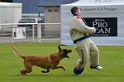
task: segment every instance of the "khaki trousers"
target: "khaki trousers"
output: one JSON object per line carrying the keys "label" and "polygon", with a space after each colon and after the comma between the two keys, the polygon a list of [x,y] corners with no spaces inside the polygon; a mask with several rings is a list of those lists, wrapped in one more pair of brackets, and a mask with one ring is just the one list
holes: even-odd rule
{"label": "khaki trousers", "polygon": [[76,43],[75,46],[75,50],[77,51],[78,55],[78,59],[76,65],[76,67],[83,69],[84,69],[86,64],[87,64],[88,61],[90,61],[90,66],[95,66],[99,65],[99,51],[95,44],[89,39],[91,38],[88,38],[86,39]]}

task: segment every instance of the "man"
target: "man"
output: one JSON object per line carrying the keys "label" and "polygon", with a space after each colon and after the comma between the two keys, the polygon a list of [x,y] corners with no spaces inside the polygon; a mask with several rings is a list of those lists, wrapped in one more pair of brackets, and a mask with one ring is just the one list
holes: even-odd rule
{"label": "man", "polygon": [[88,61],[89,59],[90,63],[90,67],[91,69],[95,69],[100,70],[104,68],[101,66],[99,66],[99,51],[95,44],[90,40],[90,35],[88,34],[93,34],[97,31],[96,30],[94,27],[90,27],[85,25],[86,24],[85,20],[81,17],[80,9],[78,7],[73,7],[71,10],[71,14],[72,12],[73,16],[70,21],[70,35],[74,44],[76,45],[74,46],[76,51],[77,51],[79,59],[78,57],[78,59],[75,67],[74,68],[74,75],[81,75],[84,69],[86,64]]}

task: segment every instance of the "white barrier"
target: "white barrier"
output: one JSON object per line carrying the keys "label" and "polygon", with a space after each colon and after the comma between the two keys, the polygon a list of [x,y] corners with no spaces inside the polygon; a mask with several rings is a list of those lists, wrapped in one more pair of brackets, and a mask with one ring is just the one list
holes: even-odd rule
{"label": "white barrier", "polygon": [[[5,24],[0,24],[0,31],[3,32],[4,30],[2,29],[7,28],[5,29],[11,28],[12,35],[11,33],[12,37],[11,35],[11,43],[13,44],[16,39],[14,39],[14,35],[13,34],[12,29],[16,27],[17,29],[18,27],[18,25],[32,25],[32,42],[36,42],[34,41],[35,39],[35,26],[33,26],[37,24],[38,25],[37,30],[37,42],[41,42],[42,38],[43,40],[42,35],[42,31],[41,33],[42,29],[41,30],[42,27],[40,26],[45,25],[51,25],[49,26],[54,25],[59,25],[62,23],[7,23]],[[52,29],[51,27],[50,29]],[[26,28],[27,28],[27,27],[26,26]],[[60,38],[59,37],[59,39],[60,39]]]}

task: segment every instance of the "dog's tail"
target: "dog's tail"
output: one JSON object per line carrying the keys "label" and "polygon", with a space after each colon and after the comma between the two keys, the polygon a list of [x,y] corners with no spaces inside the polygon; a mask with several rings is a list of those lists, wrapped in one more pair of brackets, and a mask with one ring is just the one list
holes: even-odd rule
{"label": "dog's tail", "polygon": [[20,56],[21,58],[25,59],[25,55],[24,57],[23,54],[13,46],[12,47],[16,55]]}

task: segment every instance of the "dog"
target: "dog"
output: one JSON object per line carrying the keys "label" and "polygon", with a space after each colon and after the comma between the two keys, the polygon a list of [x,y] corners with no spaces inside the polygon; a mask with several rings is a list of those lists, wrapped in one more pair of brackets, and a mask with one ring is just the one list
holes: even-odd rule
{"label": "dog", "polygon": [[71,53],[72,51],[73,50],[61,49],[59,45],[58,47],[58,52],[51,54],[47,56],[24,56],[19,50],[18,51],[16,47],[12,46],[13,49],[16,55],[20,56],[23,60],[24,58],[24,64],[23,62],[25,69],[24,70],[20,70],[20,72],[22,75],[26,75],[26,74],[31,72],[32,71],[32,67],[33,65],[46,69],[41,71],[42,73],[46,73],[50,72],[50,69],[54,70],[52,69],[56,69],[63,68],[61,69],[65,70],[65,67],[63,66],[58,66],[59,63],[61,59],[65,58],[69,58],[68,53]]}

